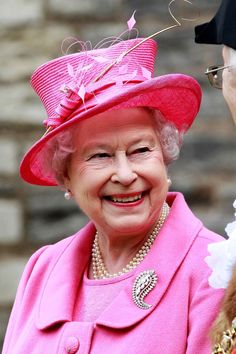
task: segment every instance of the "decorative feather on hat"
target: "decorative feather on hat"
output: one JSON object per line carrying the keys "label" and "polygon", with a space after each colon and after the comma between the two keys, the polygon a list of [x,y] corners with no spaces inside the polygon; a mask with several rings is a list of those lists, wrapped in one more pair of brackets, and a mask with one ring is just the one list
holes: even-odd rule
{"label": "decorative feather on hat", "polygon": [[[135,107],[149,107],[159,110],[166,119],[174,123],[179,131],[186,132],[191,125],[199,109],[201,98],[201,90],[199,84],[191,77],[181,74],[171,74],[153,77],[157,44],[151,38],[162,32],[181,25],[168,8],[176,24],[155,33],[146,38],[123,40],[120,37],[108,47],[103,47],[90,50],[84,50],[78,53],[63,56],[41,65],[32,75],[31,84],[42,101],[48,116],[44,123],[47,128],[46,132],[25,155],[21,163],[20,172],[22,178],[29,183],[41,185],[58,185],[53,169],[45,169],[45,158],[50,142],[56,135],[72,126],[80,121],[110,110]],[[129,31],[133,28],[135,22],[134,14],[128,22]],[[50,166],[50,161],[47,161],[47,166]],[[175,0],[171,0],[170,6]]]}

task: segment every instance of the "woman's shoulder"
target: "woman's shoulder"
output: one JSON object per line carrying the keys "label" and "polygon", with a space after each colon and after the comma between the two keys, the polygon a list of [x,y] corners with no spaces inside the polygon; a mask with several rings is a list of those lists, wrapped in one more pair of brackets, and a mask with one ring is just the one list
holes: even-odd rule
{"label": "woman's shoulder", "polygon": [[193,242],[189,251],[189,256],[190,256],[196,259],[196,262],[199,262],[200,259],[203,266],[203,267],[209,269],[209,268],[206,262],[206,258],[209,254],[209,248],[211,244],[215,244],[226,240],[225,239],[224,237],[210,230],[204,226],[202,224],[202,226],[195,237]]}
{"label": "woman's shoulder", "polygon": [[179,192],[172,192],[168,194],[168,198],[167,200],[169,205],[171,206],[172,224],[175,223],[175,227],[177,225],[181,233],[185,232],[187,236],[187,240],[190,233],[194,235],[194,242],[198,244],[198,243],[203,245],[214,242],[218,242],[224,240],[223,236],[220,235],[213,231],[212,231],[205,226],[202,221],[191,209],[185,199],[184,195]]}
{"label": "woman's shoulder", "polygon": [[23,301],[27,302],[31,298],[31,302],[36,301],[48,282],[52,283],[57,279],[65,277],[65,264],[69,270],[73,269],[75,262],[79,262],[86,252],[86,247],[88,247],[89,242],[85,241],[89,239],[89,231],[91,227],[88,225],[73,235],[63,239],[54,244],[44,246],[37,250],[29,259],[22,274],[17,293],[18,302],[23,303]]}
{"label": "woman's shoulder", "polygon": [[207,243],[205,244],[216,242],[220,242],[225,240],[225,237],[209,229],[203,225],[198,234],[197,239],[198,242]]}

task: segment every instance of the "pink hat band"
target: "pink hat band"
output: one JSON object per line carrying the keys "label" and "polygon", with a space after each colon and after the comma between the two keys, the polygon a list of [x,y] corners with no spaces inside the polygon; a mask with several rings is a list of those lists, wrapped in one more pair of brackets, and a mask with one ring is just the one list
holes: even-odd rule
{"label": "pink hat band", "polygon": [[145,41],[142,45],[142,50],[138,47],[130,51],[129,55],[123,55],[143,39],[134,39],[136,40],[123,41],[108,48],[104,48],[96,50],[68,55],[49,62],[43,65],[36,70],[32,77],[31,84],[41,99],[44,105],[48,115],[48,119],[44,122],[47,127],[57,127],[68,119],[73,117],[75,112],[78,114],[82,111],[91,109],[93,107],[106,101],[109,97],[116,96],[119,91],[125,86],[130,88],[138,83],[151,79],[154,68],[154,64],[156,51],[156,43],[152,40]]}

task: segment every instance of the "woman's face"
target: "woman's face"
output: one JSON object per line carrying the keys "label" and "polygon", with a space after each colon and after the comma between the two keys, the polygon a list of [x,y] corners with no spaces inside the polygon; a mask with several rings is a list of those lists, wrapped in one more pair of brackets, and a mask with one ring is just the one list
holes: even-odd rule
{"label": "woman's face", "polygon": [[166,197],[168,187],[166,169],[163,159],[162,151],[155,128],[155,123],[149,112],[142,108],[132,108],[106,112],[79,123],[75,136],[76,151],[72,156],[65,184],[71,191],[77,203],[84,212],[94,223],[98,231],[104,233],[124,234],[142,232],[148,232],[158,218],[162,205]]}

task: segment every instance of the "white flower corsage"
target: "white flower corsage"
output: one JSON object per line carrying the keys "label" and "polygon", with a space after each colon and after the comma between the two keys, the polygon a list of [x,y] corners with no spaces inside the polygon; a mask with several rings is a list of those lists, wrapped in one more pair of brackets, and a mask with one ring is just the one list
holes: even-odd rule
{"label": "white flower corsage", "polygon": [[[233,266],[236,264],[236,212],[234,213],[235,221],[230,223],[226,226],[225,230],[228,236],[228,239],[220,242],[214,243],[208,245],[208,249],[210,256],[205,257],[205,261],[212,270],[212,274],[210,276],[208,280],[210,286],[217,289],[222,288],[226,288],[228,284],[231,277]],[[236,210],[236,199],[233,204],[233,206]]]}

